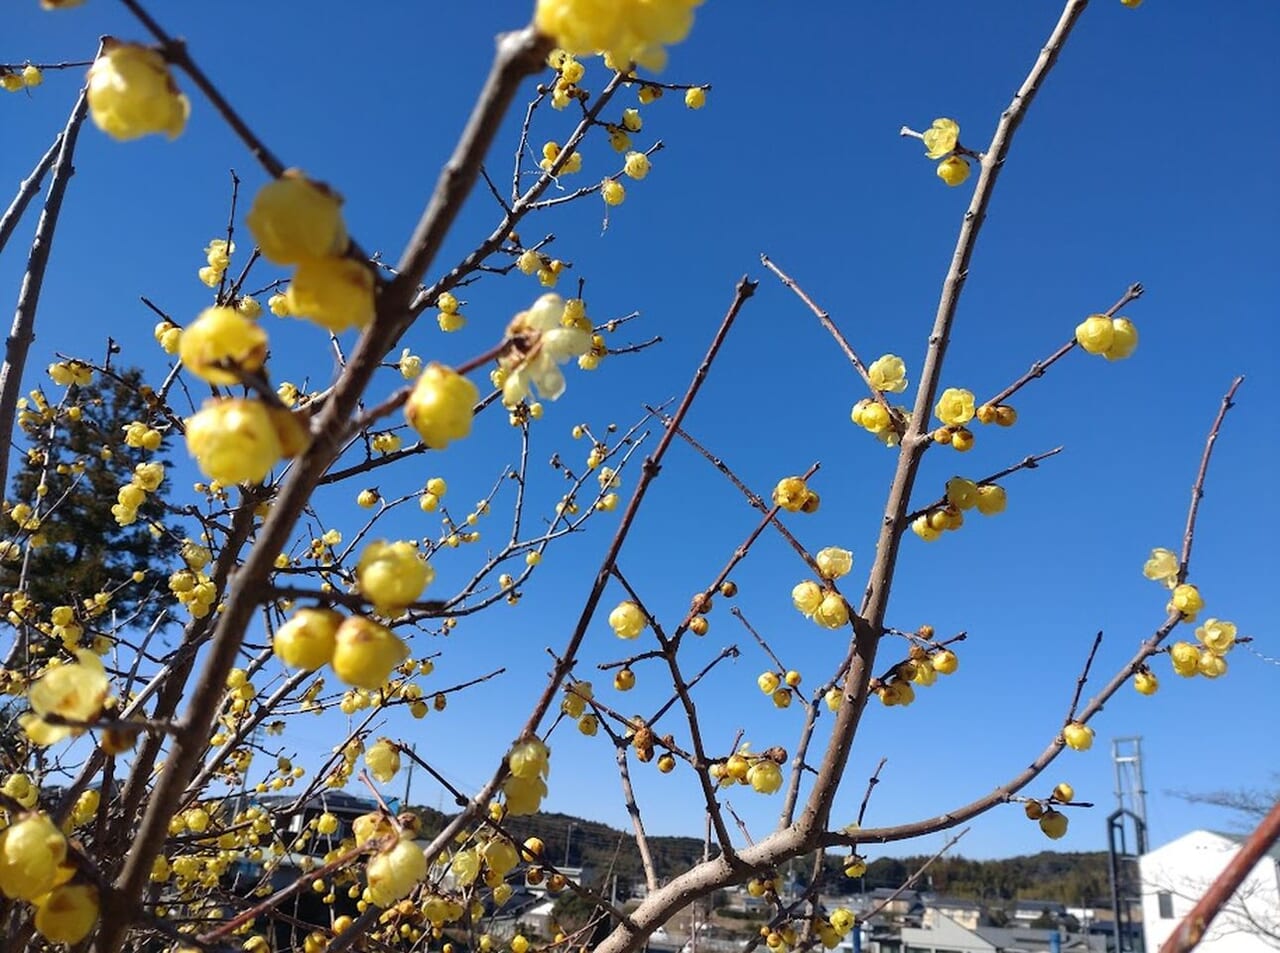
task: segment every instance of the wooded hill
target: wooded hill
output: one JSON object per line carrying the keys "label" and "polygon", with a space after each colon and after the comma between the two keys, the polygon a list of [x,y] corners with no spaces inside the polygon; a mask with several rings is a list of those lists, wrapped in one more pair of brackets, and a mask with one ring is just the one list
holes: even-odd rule
{"label": "wooded hill", "polygon": [[[994,902],[1026,898],[1056,900],[1071,905],[1095,906],[1109,904],[1107,856],[1103,851],[1066,853],[1046,851],[1035,854],[995,860],[975,860],[957,856],[937,859],[917,887],[945,895]],[[558,866],[588,867],[590,879],[601,883],[611,874],[617,874],[619,895],[626,896],[632,884],[644,883],[639,852],[632,835],[601,823],[559,813],[541,813],[533,816],[508,818],[503,826],[519,839],[537,835],[544,842],[547,860]],[[864,881],[844,878],[842,858],[832,855],[826,864],[824,891],[837,894],[899,886],[924,863],[928,856],[876,857],[872,853]],[[690,837],[649,837],[649,844],[659,879],[672,877],[704,857],[703,840]],[[423,819],[426,831],[439,831],[446,817],[431,808],[414,808]],[[794,875],[798,884],[806,884],[810,867],[807,863],[793,862],[792,869],[781,872],[784,877]]]}

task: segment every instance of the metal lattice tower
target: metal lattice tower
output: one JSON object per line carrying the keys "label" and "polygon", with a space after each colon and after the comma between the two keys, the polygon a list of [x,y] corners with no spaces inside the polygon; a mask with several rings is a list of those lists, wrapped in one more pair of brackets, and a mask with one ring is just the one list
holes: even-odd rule
{"label": "metal lattice tower", "polygon": [[1107,819],[1108,835],[1109,876],[1113,917],[1113,933],[1111,949],[1115,953],[1127,953],[1143,949],[1133,912],[1141,909],[1142,884],[1138,860],[1147,850],[1146,837],[1145,786],[1143,778],[1140,736],[1119,737],[1112,741],[1112,759],[1115,772],[1118,807]]}
{"label": "metal lattice tower", "polygon": [[[1140,820],[1144,828],[1148,822],[1145,807],[1145,798],[1146,792],[1143,774],[1140,735],[1112,739],[1112,757],[1116,781],[1116,793],[1119,810],[1130,812]],[[1145,844],[1138,844],[1138,853],[1145,852]]]}

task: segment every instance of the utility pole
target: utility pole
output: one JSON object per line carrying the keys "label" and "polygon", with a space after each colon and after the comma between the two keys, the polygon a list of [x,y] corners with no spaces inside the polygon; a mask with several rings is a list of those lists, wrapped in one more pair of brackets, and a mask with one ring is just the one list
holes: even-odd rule
{"label": "utility pole", "polygon": [[[415,759],[411,756],[405,775],[405,785],[402,803],[402,809],[408,809],[412,777],[415,765]],[[410,752],[416,755],[416,743],[410,745]]]}

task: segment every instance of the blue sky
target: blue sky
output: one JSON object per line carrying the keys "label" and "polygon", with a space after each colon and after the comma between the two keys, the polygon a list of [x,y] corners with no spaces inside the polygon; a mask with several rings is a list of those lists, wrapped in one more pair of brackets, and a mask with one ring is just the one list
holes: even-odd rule
{"label": "blue sky", "polygon": [[[1083,315],[1105,309],[1135,280],[1148,294],[1126,311],[1143,334],[1136,356],[1114,365],[1076,353],[1017,399],[1018,427],[982,431],[972,453],[930,452],[918,488],[923,503],[954,473],[977,477],[1059,443],[1067,449],[1038,472],[1009,479],[1009,510],[931,544],[905,543],[890,623],[967,632],[959,674],[923,691],[910,709],[869,708],[836,813],[849,821],[878,758],[889,758],[867,822],[903,822],[968,802],[1021,769],[1054,734],[1095,631],[1106,631],[1096,671],[1110,673],[1164,617],[1164,591],[1139,575],[1151,546],[1177,547],[1204,434],[1232,376],[1248,376],[1218,444],[1192,566],[1211,614],[1235,620],[1261,654],[1277,656],[1261,563],[1271,547],[1277,388],[1275,226],[1278,81],[1270,56],[1280,11],[1266,0],[1214,5],[1095,0],[1018,137],[992,206],[962,302],[943,385],[992,394],[1066,339]],[[765,251],[829,309],[864,358],[900,353],[914,383],[969,186],[945,189],[917,142],[898,138],[898,127],[954,116],[968,145],[980,149],[1058,15],[1056,3],[825,5],[822,16],[800,16],[793,5],[721,0],[700,8],[693,36],[674,50],[663,80],[713,83],[707,109],[692,114],[673,95],[646,109],[640,144],[667,143],[604,230],[598,198],[557,210],[522,229],[526,238],[553,232],[597,319],[641,310],[632,338],[662,335],[664,346],[570,378],[568,392],[534,429],[534,460],[586,454],[567,434],[574,423],[634,422],[642,405],[680,394],[743,273],[762,279],[687,425],[758,490],[821,459],[822,512],[789,521],[806,545],[852,548],[856,575],[869,565],[893,455],[848,422],[859,381],[809,313],[758,265]],[[413,224],[486,71],[493,35],[528,18],[524,3],[359,5],[316,1],[302,20],[291,5],[228,3],[155,7],[276,153],[344,192],[349,226],[365,247],[396,255]],[[193,96],[192,122],[180,140],[117,144],[86,128],[53,257],[28,374],[33,384],[54,352],[100,354],[107,333],[125,345],[125,358],[162,370],[143,293],[184,321],[210,302],[195,274],[205,244],[224,229],[230,167],[252,192],[263,178],[202,100]],[[1150,700],[1123,690],[1097,721],[1095,750],[1060,758],[1033,794],[1066,779],[1098,809],[1076,813],[1060,849],[1101,849],[1113,794],[1109,739],[1143,736],[1153,841],[1227,820],[1169,797],[1168,791],[1263,786],[1275,764],[1269,739],[1280,669],[1239,648],[1224,679],[1180,681],[1159,661],[1162,690]],[[507,676],[402,729],[461,786],[485,779],[541,687],[547,647],[563,645],[617,516],[550,554],[518,608],[496,607],[438,641],[440,686],[507,664]],[[703,461],[677,447],[620,564],[660,613],[679,614],[756,522],[756,516]],[[794,745],[800,711],[776,712],[753,685],[767,662],[721,605],[687,665],[693,671],[729,640],[744,652],[703,684],[704,733],[723,751],[741,726],[755,746]],[[843,641],[796,616],[787,599],[804,566],[769,536],[736,574],[740,607],[809,686],[825,679],[843,653]],[[87,59],[101,34],[141,36],[120,7],[101,1],[54,16],[31,1],[9,12],[0,61]],[[62,125],[80,80],[73,70],[26,94],[0,96],[0,182],[20,181]],[[478,423],[475,439],[378,482],[384,492],[406,491],[439,473],[461,509],[484,494],[517,441],[497,415]],[[428,319],[405,340],[420,355],[456,362],[485,349],[540,288],[516,274],[467,288],[468,329],[445,338]],[[603,743],[557,733],[549,808],[626,825],[615,771]],[[650,831],[701,834],[695,785],[685,766],[670,777],[635,771]],[[269,318],[277,376],[327,381],[332,361],[318,332]],[[1015,807],[976,821],[960,852],[995,857],[1050,846]],[[496,207],[481,188],[469,203],[436,268],[451,267],[496,220]],[[740,790],[729,799],[757,836],[768,830],[780,803]],[[663,699],[661,672],[639,670],[640,686],[619,708],[649,711]],[[304,755],[333,743],[334,724],[302,721],[290,737]],[[0,261],[0,285],[16,295],[29,221]],[[590,665],[621,654],[601,617],[583,653]],[[325,496],[334,523],[355,527],[354,484]],[[440,566],[441,588],[467,577],[480,553],[461,549]],[[601,139],[587,145],[583,183],[617,166]],[[519,117],[501,135],[491,166],[508,183]],[[550,114],[533,141],[566,136],[571,117]],[[545,513],[561,489],[545,469],[535,483]],[[401,533],[431,535],[437,523],[413,509]],[[884,852],[930,851],[938,836]]]}

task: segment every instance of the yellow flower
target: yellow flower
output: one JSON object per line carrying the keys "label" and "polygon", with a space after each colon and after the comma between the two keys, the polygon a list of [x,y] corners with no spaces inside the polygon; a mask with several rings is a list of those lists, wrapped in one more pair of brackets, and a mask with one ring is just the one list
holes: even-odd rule
{"label": "yellow flower", "polygon": [[1063,728],[1063,736],[1067,746],[1075,750],[1081,751],[1088,750],[1092,745],[1094,737],[1093,729],[1079,722],[1072,722]]}
{"label": "yellow flower", "polygon": [[914,533],[926,542],[933,542],[940,538],[942,532],[932,524],[929,519],[928,514],[917,517],[912,523],[911,528]]}
{"label": "yellow flower", "polygon": [[261,369],[266,357],[268,340],[266,334],[258,324],[234,309],[226,307],[212,307],[204,310],[189,327],[182,331],[179,346],[179,358],[193,374],[212,384],[231,385],[241,382],[241,372],[251,373]]}
{"label": "yellow flower", "polygon": [[45,814],[33,813],[22,817],[0,834],[0,891],[12,898],[31,901],[49,892],[55,885],[58,875],[58,869],[66,857],[67,843],[63,834]]}
{"label": "yellow flower", "polygon": [[1151,553],[1143,568],[1143,574],[1147,579],[1163,582],[1170,588],[1175,587],[1179,568],[1178,556],[1168,549],[1160,548],[1154,548]]}
{"label": "yellow flower", "polygon": [[1195,645],[1185,641],[1177,641],[1169,649],[1172,665],[1176,674],[1185,677],[1191,677],[1197,674],[1200,654]]}
{"label": "yellow flower", "polygon": [[365,762],[373,777],[377,780],[384,783],[389,781],[399,772],[401,765],[401,758],[399,749],[387,738],[381,738],[366,750],[364,756]]}
{"label": "yellow flower", "polygon": [[934,120],[930,128],[923,133],[922,140],[926,148],[926,155],[931,159],[940,159],[955,149],[958,141],[959,127],[954,120],[947,118],[939,118]]}
{"label": "yellow flower", "polygon": [[81,735],[85,729],[52,724],[45,720],[45,716],[53,715],[75,722],[86,722],[96,718],[101,711],[109,690],[109,682],[101,660],[91,651],[81,650],[76,653],[76,662],[51,666],[38,678],[29,691],[29,699],[33,713],[22,717],[22,727],[36,744],[47,745],[67,737]]}
{"label": "yellow flower", "polygon": [[827,593],[813,614],[814,621],[824,628],[834,629],[839,628],[848,623],[850,617],[848,607],[843,597],[835,593]]}
{"label": "yellow flower", "polygon": [[36,87],[42,84],[43,80],[43,73],[39,68],[32,64],[28,64],[22,69],[21,78],[25,87],[30,88]]}
{"label": "yellow flower", "polygon": [[287,665],[307,670],[315,670],[330,662],[336,647],[336,632],[342,621],[341,614],[331,609],[305,608],[297,611],[292,618],[277,630],[273,639],[273,651]]}
{"label": "yellow flower", "polygon": [[773,794],[781,787],[783,778],[779,766],[771,760],[760,760],[751,765],[747,773],[747,781],[756,792],[764,794]]}
{"label": "yellow flower", "polygon": [[474,406],[479,400],[479,390],[470,380],[444,365],[432,362],[418,379],[405,407],[405,417],[427,446],[433,449],[444,449],[451,442],[465,438],[470,434]]}
{"label": "yellow flower", "polygon": [[935,407],[935,413],[939,420],[949,426],[961,426],[973,418],[975,411],[975,402],[973,392],[960,388],[948,388],[941,395]]}
{"label": "yellow flower", "polygon": [[541,777],[525,778],[513,776],[506,779],[503,784],[503,789],[506,799],[505,804],[508,813],[513,816],[524,816],[536,813],[548,791],[545,781]]}
{"label": "yellow flower", "polygon": [[1098,355],[1104,354],[1111,347],[1114,334],[1113,321],[1105,315],[1096,314],[1088,317],[1077,326],[1075,333],[1076,342],[1088,353]]}
{"label": "yellow flower", "polygon": [[227,398],[207,402],[202,410],[186,420],[186,436],[188,449],[205,475],[221,483],[260,482],[283,455],[283,450],[277,429],[267,408],[258,401],[241,398]]}
{"label": "yellow flower", "polygon": [[697,110],[703,108],[706,103],[706,93],[702,88],[694,87],[686,90],[684,99],[686,107],[693,110]]}
{"label": "yellow flower", "polygon": [[300,263],[286,292],[286,305],[291,314],[307,318],[335,333],[354,327],[363,328],[372,321],[375,313],[374,292],[375,280],[373,272],[366,264],[351,259],[328,257],[308,259]]}
{"label": "yellow flower", "polygon": [[7,71],[0,75],[0,87],[9,92],[17,92],[23,89],[25,85],[21,74]]}
{"label": "yellow flower", "polygon": [[802,478],[792,476],[784,478],[777,483],[772,493],[772,500],[775,505],[789,512],[799,512],[805,508],[807,502],[813,495]]}
{"label": "yellow flower", "polygon": [[360,592],[378,607],[378,611],[388,615],[399,612],[418,598],[434,578],[435,572],[412,543],[405,541],[390,543],[379,540],[369,544],[360,557],[356,572]]}
{"label": "yellow flower", "polygon": [[996,485],[984,485],[979,487],[976,503],[978,511],[983,515],[994,515],[1004,511],[1006,507],[1007,499],[1006,492],[1003,488]]}
{"label": "yellow flower", "polygon": [[963,184],[970,175],[970,167],[968,161],[963,157],[953,155],[940,162],[936,169],[936,174],[947,186],[954,187]]}
{"label": "yellow flower", "polygon": [[1183,616],[1183,621],[1190,622],[1194,621],[1198,613],[1204,606],[1203,599],[1195,586],[1188,584],[1181,584],[1174,587],[1167,610],[1171,612],[1177,611]]}
{"label": "yellow flower", "polygon": [[791,594],[794,607],[806,616],[812,616],[817,610],[822,602],[823,595],[821,587],[815,582],[811,580],[805,580],[794,586]]}
{"label": "yellow flower", "polygon": [[608,623],[618,637],[624,639],[633,639],[639,636],[644,629],[647,623],[643,610],[633,601],[623,601],[612,610],[608,618]]}
{"label": "yellow flower", "polygon": [[612,179],[606,178],[601,185],[601,194],[603,199],[608,206],[615,206],[619,205],[625,200],[626,194],[625,189],[621,183]]}
{"label": "yellow flower", "polygon": [[1210,618],[1195,630],[1196,638],[1211,652],[1216,655],[1225,655],[1233,646],[1236,640],[1237,628],[1235,624],[1227,621]]}
{"label": "yellow flower", "polygon": [[1138,333],[1136,327],[1127,318],[1117,318],[1112,320],[1112,339],[1110,347],[1104,352],[1104,357],[1108,360],[1117,360],[1129,357],[1136,349],[1138,342]]}
{"label": "yellow flower", "polygon": [[559,366],[574,357],[579,357],[591,351],[592,337],[589,327],[583,328],[575,321],[564,299],[559,294],[547,294],[540,297],[529,310],[517,314],[507,327],[507,338],[521,342],[521,347],[511,349],[502,359],[502,364],[507,373],[502,385],[504,406],[513,407],[530,394],[531,387],[536,387],[539,397],[554,400],[564,392],[565,380]]}
{"label": "yellow flower", "polygon": [[508,766],[513,776],[526,780],[549,775],[549,748],[537,738],[516,743],[512,748],[507,757]]}
{"label": "yellow flower", "polygon": [[422,849],[409,839],[400,839],[388,850],[382,851],[371,858],[367,866],[367,880],[370,899],[376,906],[387,907],[410,894],[416,886],[427,878],[427,859]]}
{"label": "yellow flower", "polygon": [[1142,695],[1152,695],[1158,690],[1158,681],[1156,676],[1148,670],[1142,669],[1135,673],[1134,678],[1134,688]]}
{"label": "yellow flower", "polygon": [[666,63],[666,46],[682,41],[693,25],[693,10],[702,0],[538,0],[534,22],[539,32],[550,37],[568,54],[587,55],[602,51],[612,68],[623,69],[632,62],[651,70],[660,70]]}
{"label": "yellow flower", "polygon": [[867,370],[872,387],[878,391],[894,393],[902,393],[906,390],[908,383],[906,376],[905,362],[898,355],[886,354],[871,363]]}
{"label": "yellow flower", "polygon": [[974,507],[979,502],[979,487],[975,482],[962,477],[956,476],[946,482],[945,489],[945,494],[948,501],[953,505],[962,510],[967,510]]}
{"label": "yellow flower", "polygon": [[1197,661],[1197,669],[1200,674],[1211,679],[1217,678],[1226,673],[1227,665],[1226,660],[1220,655],[1213,652],[1206,648],[1200,652]]}
{"label": "yellow flower", "polygon": [[341,211],[342,198],[326,185],[307,178],[301,170],[291,169],[260,189],[246,218],[246,224],[264,256],[274,263],[285,265],[302,263],[308,259],[341,256],[347,247],[349,239]]}
{"label": "yellow flower", "polygon": [[408,647],[388,629],[364,617],[352,616],[342,621],[335,635],[335,649],[331,664],[333,671],[346,684],[371,691],[380,688],[387,680],[394,668],[408,657]]}
{"label": "yellow flower", "polygon": [[625,158],[624,169],[627,176],[635,180],[641,180],[645,178],[651,169],[651,162],[645,154],[638,152],[629,152]]}
{"label": "yellow flower", "polygon": [[818,568],[824,578],[833,580],[841,577],[850,572],[853,564],[853,555],[851,551],[837,547],[826,547],[818,552],[815,557]]}
{"label": "yellow flower", "polygon": [[99,898],[97,888],[89,884],[64,884],[55,888],[48,894],[36,899],[35,928],[49,942],[76,945],[87,936],[97,921],[99,914]]}
{"label": "yellow flower", "polygon": [[91,116],[98,127],[117,140],[126,141],[152,133],[164,133],[171,139],[182,133],[190,111],[189,101],[178,90],[160,53],[142,46],[107,39],[99,56],[89,70],[87,95]]}

